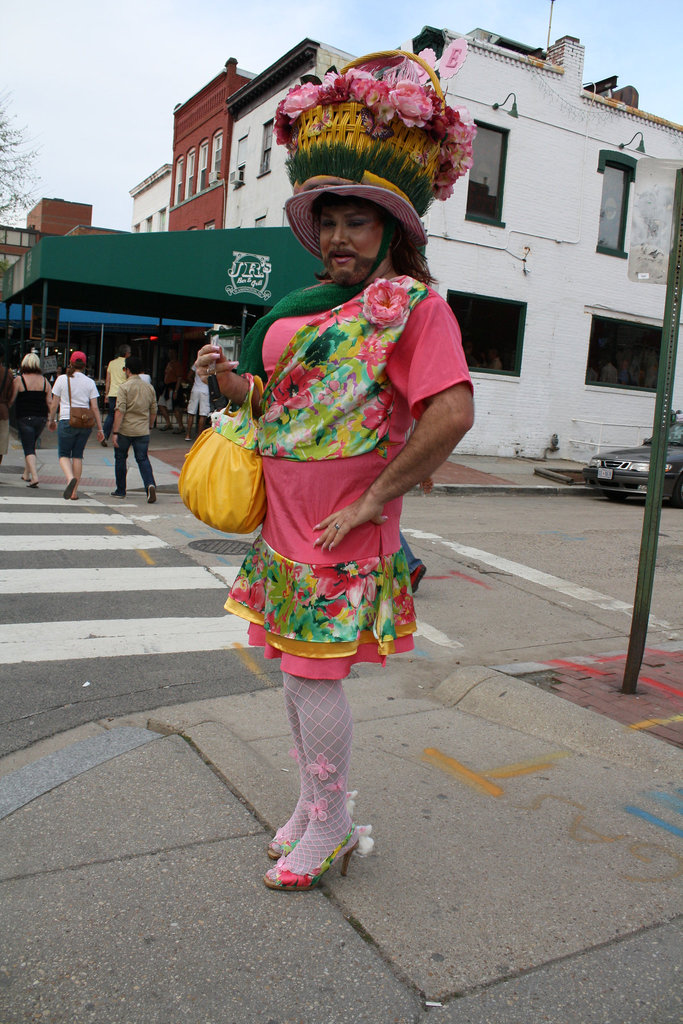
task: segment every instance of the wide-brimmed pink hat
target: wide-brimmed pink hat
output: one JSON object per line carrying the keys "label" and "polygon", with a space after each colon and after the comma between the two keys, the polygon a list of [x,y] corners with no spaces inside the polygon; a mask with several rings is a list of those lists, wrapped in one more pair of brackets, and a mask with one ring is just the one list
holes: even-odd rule
{"label": "wide-brimmed pink hat", "polygon": [[419,216],[408,200],[386,188],[354,182],[340,183],[340,179],[332,179],[329,184],[318,184],[320,179],[311,179],[306,184],[305,189],[290,197],[285,204],[285,211],[292,231],[304,247],[314,255],[320,257],[320,231],[318,221],[313,209],[316,198],[326,194],[349,196],[370,201],[386,210],[404,227],[409,238],[418,247],[425,246],[427,239],[425,229]]}
{"label": "wide-brimmed pink hat", "polygon": [[[388,51],[359,58],[338,72],[329,71],[321,83],[309,81],[293,88],[278,106],[275,122],[276,141],[288,147],[287,171],[295,193],[285,204],[286,215],[296,237],[313,255],[320,256],[319,229],[312,209],[317,198],[327,192],[369,200],[391,213],[404,228],[409,239],[418,247],[426,244],[426,233],[421,220],[433,199],[445,199],[452,193],[453,183],[472,166],[472,142],[476,129],[466,110],[447,106],[435,69],[422,56],[406,51]],[[466,42],[460,39],[445,50],[439,63],[442,76],[448,78],[464,59]]]}

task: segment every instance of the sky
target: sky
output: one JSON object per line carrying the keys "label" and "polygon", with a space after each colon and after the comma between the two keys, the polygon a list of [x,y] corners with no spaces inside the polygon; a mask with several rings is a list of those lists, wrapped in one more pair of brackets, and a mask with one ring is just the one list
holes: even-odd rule
{"label": "sky", "polygon": [[[229,57],[236,57],[239,67],[258,74],[306,37],[356,55],[400,46],[428,25],[464,34],[478,27],[535,47],[547,47],[551,0],[425,0],[417,14],[415,0],[393,0],[385,6],[365,0],[339,2],[264,0],[251,4],[241,0],[120,0],[95,4],[90,0],[35,0],[4,5],[0,46],[0,96],[5,95],[14,127],[24,129],[29,148],[37,151],[35,198],[56,198],[92,204],[94,225],[130,231],[133,203],[128,191],[172,158],[173,110],[218,74]],[[564,35],[577,36],[585,47],[585,83],[617,75],[619,88],[630,84],[638,90],[642,109],[676,123],[683,124],[682,0],[556,0],[552,5],[551,42]],[[14,218],[15,225],[25,225],[25,210]]]}

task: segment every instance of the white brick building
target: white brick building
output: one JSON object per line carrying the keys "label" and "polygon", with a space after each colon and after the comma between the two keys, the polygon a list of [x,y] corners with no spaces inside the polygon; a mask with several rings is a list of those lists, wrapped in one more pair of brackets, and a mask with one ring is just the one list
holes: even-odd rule
{"label": "white brick building", "polygon": [[[616,90],[616,78],[582,88],[584,46],[566,36],[546,54],[478,30],[468,35],[470,53],[462,70],[446,83],[449,102],[466,104],[479,126],[473,170],[446,203],[435,202],[427,216],[429,262],[440,292],[456,311],[471,358],[477,413],[475,426],[458,448],[463,453],[538,457],[554,449],[554,434],[559,441],[558,456],[584,460],[601,447],[637,442],[652,432],[654,384],[666,287],[629,281],[627,271],[634,170],[643,148],[648,157],[683,159],[683,129],[638,109],[635,89]],[[280,226],[290,188],[284,169],[285,149],[268,143],[268,127],[280,99],[305,73],[321,76],[331,64],[341,68],[348,56],[306,40],[229,100],[235,121],[226,227]],[[404,49],[440,48],[453,37],[449,32],[427,29]],[[673,407],[683,407],[683,355],[679,353]]]}
{"label": "white brick building", "polygon": [[134,232],[168,231],[168,213],[170,205],[171,185],[171,164],[166,163],[133,188],[129,193],[133,199],[132,228]]}

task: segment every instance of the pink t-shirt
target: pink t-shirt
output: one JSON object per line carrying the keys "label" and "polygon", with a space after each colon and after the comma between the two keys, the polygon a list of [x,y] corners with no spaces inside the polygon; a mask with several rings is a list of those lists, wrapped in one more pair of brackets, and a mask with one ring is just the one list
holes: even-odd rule
{"label": "pink t-shirt", "polygon": [[[307,462],[265,457],[263,461],[268,495],[268,513],[262,529],[263,539],[275,550],[296,562],[330,564],[393,553],[400,547],[399,524],[402,498],[394,499],[385,506],[384,513],[389,519],[381,526],[368,522],[356,528],[330,553],[313,546],[318,534],[313,527],[329,514],[347,505],[361,495],[387,465],[387,461],[375,452],[355,457]],[[471,383],[457,322],[449,305],[431,288],[427,297],[414,308],[387,364],[387,373],[397,392],[389,430],[389,460],[397,456],[404,445],[413,420],[421,418],[425,400],[459,383]],[[296,331],[310,320],[310,316],[280,319],[269,328],[264,341],[263,356],[266,373],[270,376],[284,348]]]}

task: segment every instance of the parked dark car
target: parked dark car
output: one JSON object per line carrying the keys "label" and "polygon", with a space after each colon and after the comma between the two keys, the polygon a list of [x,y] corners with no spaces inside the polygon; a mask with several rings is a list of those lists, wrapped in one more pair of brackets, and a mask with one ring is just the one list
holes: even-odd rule
{"label": "parked dark car", "polygon": [[[624,501],[630,496],[644,496],[647,490],[647,481],[650,465],[651,439],[647,439],[640,447],[606,452],[594,457],[583,471],[584,480],[611,501]],[[683,508],[683,422],[676,422],[670,427],[665,469],[665,476],[663,493],[665,498],[669,498],[674,507]]]}

